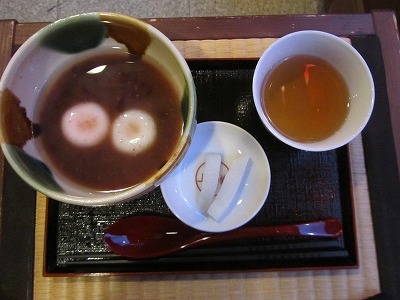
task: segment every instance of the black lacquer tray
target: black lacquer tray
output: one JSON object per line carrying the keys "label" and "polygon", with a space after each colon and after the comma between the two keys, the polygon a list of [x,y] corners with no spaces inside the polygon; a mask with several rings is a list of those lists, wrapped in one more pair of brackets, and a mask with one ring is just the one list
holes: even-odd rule
{"label": "black lacquer tray", "polygon": [[350,170],[347,146],[333,151],[316,153],[297,150],[283,144],[270,135],[259,120],[253,101],[251,90],[252,77],[256,63],[254,60],[202,60],[189,62],[196,85],[198,100],[197,122],[217,120],[236,124],[251,133],[263,147],[270,161],[272,180],[271,188],[266,203],[257,215],[245,226],[289,223],[319,219],[327,217],[336,217],[342,220],[344,229],[342,237],[331,239],[310,237],[296,238],[268,238],[248,239],[188,250],[161,258],[142,260],[129,260],[110,253],[102,243],[102,233],[107,226],[124,217],[131,215],[151,214],[173,216],[164,201],[159,188],[139,199],[116,205],[104,207],[80,207],[49,200],[47,218],[47,232],[45,266],[45,272],[49,276],[70,273],[137,273],[186,272],[252,270],[331,268],[348,268],[357,266],[357,253],[350,181]]}

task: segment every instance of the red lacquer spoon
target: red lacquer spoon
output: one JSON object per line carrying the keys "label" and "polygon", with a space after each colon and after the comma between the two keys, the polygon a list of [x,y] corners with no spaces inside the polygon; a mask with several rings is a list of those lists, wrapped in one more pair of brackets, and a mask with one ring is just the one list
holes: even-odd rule
{"label": "red lacquer spoon", "polygon": [[150,258],[162,256],[186,249],[202,246],[208,244],[237,239],[260,237],[281,236],[309,236],[333,238],[340,236],[342,232],[342,224],[338,219],[332,218],[306,223],[271,226],[243,227],[231,231],[220,233],[215,233],[201,232],[186,225],[178,220],[166,217],[156,216],[132,216],[121,220],[109,226],[104,233],[104,241],[106,246],[113,252],[124,257],[135,258]]}

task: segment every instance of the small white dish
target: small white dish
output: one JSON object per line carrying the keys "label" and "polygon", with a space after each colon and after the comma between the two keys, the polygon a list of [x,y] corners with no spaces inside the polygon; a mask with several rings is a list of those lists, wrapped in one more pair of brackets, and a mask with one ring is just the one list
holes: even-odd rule
{"label": "small white dish", "polygon": [[[210,232],[220,232],[232,230],[245,224],[255,216],[266,200],[269,190],[271,181],[270,166],[266,155],[263,149],[254,137],[238,126],[224,122],[212,121],[198,124],[190,147],[183,160],[171,174],[161,183],[161,191],[168,206],[175,215],[184,223],[198,230]],[[228,167],[239,155],[248,154],[250,158],[248,172],[244,177],[243,189],[238,192],[226,216],[219,223],[207,215],[202,213],[197,203],[200,194],[201,184],[201,170],[207,153],[220,153],[222,157],[222,163]]]}

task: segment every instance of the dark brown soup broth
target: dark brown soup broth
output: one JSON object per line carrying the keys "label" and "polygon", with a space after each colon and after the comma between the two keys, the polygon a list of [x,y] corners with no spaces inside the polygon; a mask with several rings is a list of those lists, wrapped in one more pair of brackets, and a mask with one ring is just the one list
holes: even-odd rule
{"label": "dark brown soup broth", "polygon": [[[92,57],[71,67],[43,90],[40,108],[37,114],[41,132],[38,142],[38,147],[46,161],[60,176],[67,178],[76,184],[92,189],[102,191],[121,189],[136,185],[152,176],[167,162],[178,142],[182,129],[182,116],[177,92],[167,77],[156,67],[151,63],[122,52]],[[156,138],[152,145],[142,152],[135,154],[129,154],[119,151],[113,144],[110,134],[100,143],[94,146],[86,147],[76,146],[65,138],[61,126],[61,120],[64,113],[74,105],[88,101],[97,103],[106,111],[111,123],[124,112],[131,109],[139,109],[148,113],[155,120],[156,128]],[[87,73],[92,69],[102,65],[106,66],[103,71],[92,74]]]}

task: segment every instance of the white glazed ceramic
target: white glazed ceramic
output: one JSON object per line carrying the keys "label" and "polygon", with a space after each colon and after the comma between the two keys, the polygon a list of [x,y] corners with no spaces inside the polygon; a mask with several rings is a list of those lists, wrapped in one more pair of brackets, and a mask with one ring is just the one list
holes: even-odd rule
{"label": "white glazed ceramic", "polygon": [[[111,204],[135,198],[149,191],[159,184],[162,178],[171,172],[181,160],[189,147],[192,135],[195,129],[196,96],[194,84],[191,73],[185,60],[170,40],[158,30],[146,23],[128,16],[111,13],[87,13],[60,20],[43,28],[26,41],[13,57],[2,76],[0,86],[1,146],[7,160],[18,174],[31,186],[51,198],[71,204],[86,205],[102,205]],[[50,77],[77,60],[103,51],[128,51],[139,56],[149,58],[161,68],[175,84],[180,96],[184,123],[181,138],[172,157],[159,171],[146,181],[133,187],[111,192],[99,192],[83,189],[56,177],[44,162],[32,139],[26,142],[23,146],[15,144],[5,128],[11,124],[15,133],[19,134],[17,117],[5,110],[5,98],[12,94],[18,99],[21,110],[26,112],[26,118],[32,120],[40,91]],[[110,22],[119,26],[111,26]]]}
{"label": "white glazed ceramic", "polygon": [[[335,149],[346,144],[356,137],[363,129],[367,123],[371,115],[373,109],[375,97],[374,85],[371,73],[366,63],[362,57],[349,43],[338,37],[324,32],[311,31],[301,31],[289,34],[279,39],[270,46],[262,55],[257,64],[254,75],[252,88],[254,101],[257,111],[261,120],[267,129],[277,138],[283,142],[295,148],[311,151],[323,151]],[[262,95],[264,81],[270,71],[280,62],[289,57],[304,54],[315,56],[323,59],[329,63],[337,69],[343,77],[349,89],[350,97],[350,106],[348,115],[344,123],[338,131],[333,135],[323,140],[312,142],[299,142],[288,138],[275,129],[268,118],[264,115],[262,104]]]}
{"label": "white glazed ceramic", "polygon": [[[271,181],[270,166],[265,152],[255,138],[243,129],[232,124],[214,121],[201,123],[197,125],[192,144],[182,162],[175,170],[161,185],[162,194],[168,206],[179,219],[191,227],[204,231],[213,232],[221,232],[234,229],[246,223],[255,216],[267,199]],[[250,158],[248,172],[243,179],[243,189],[238,191],[225,217],[218,222],[202,212],[197,201],[199,197],[201,185],[201,169],[207,153],[220,153],[222,157],[222,163],[228,167],[239,155],[248,154]]]}

